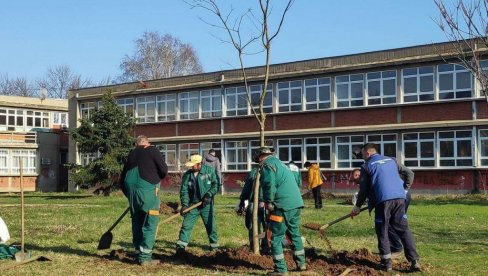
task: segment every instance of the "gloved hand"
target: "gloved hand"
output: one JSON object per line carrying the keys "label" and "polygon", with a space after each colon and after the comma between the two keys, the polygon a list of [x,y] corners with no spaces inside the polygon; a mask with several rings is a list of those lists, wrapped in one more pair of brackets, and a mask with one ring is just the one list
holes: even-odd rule
{"label": "gloved hand", "polygon": [[266,207],[269,212],[273,212],[275,208],[275,205],[273,203],[269,202],[270,203],[267,203]]}
{"label": "gloved hand", "polygon": [[237,212],[237,214],[241,215],[245,214],[246,210],[245,209],[245,200],[241,199],[239,205]]}
{"label": "gloved hand", "polygon": [[212,198],[210,194],[208,193],[206,194],[205,194],[202,200],[202,208],[206,207],[207,205],[211,203]]}
{"label": "gloved hand", "polygon": [[186,209],[187,211],[188,207],[189,206],[182,206],[180,210],[180,214],[181,216],[185,216],[187,214],[185,213],[184,213]]}
{"label": "gloved hand", "polygon": [[359,209],[361,208],[355,205],[354,206],[350,214],[351,218],[353,218],[353,217],[358,215],[359,214],[361,210]]}

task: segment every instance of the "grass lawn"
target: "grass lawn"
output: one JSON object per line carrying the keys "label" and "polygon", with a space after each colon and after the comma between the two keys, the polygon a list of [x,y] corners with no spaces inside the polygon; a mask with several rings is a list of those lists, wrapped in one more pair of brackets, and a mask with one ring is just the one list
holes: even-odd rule
{"label": "grass lawn", "polygon": [[[1,275],[209,275],[222,275],[222,272],[207,270],[186,265],[164,264],[157,268],[143,267],[115,261],[107,261],[99,256],[106,255],[109,251],[98,252],[96,248],[100,237],[127,207],[127,201],[123,196],[117,195],[102,197],[83,194],[44,194],[35,193],[26,195],[26,248],[31,251],[33,256],[45,256],[51,258],[53,262],[33,262],[7,271],[3,268],[16,263],[10,260],[0,260]],[[445,196],[415,197],[409,210],[409,221],[426,274],[431,275],[486,275],[486,267],[488,252],[488,195],[473,195],[471,196]],[[353,220],[348,219],[330,227],[327,233],[334,249],[350,251],[365,247],[377,253],[377,244],[374,232],[374,219],[363,212]],[[216,214],[220,244],[225,247],[238,247],[247,243],[247,235],[242,217],[235,215],[232,207],[237,201],[237,195],[216,196]],[[325,208],[319,211],[312,209],[312,200],[306,200],[306,207],[302,214],[302,223],[311,222],[324,224],[350,212],[352,206],[346,204],[344,199],[325,200]],[[10,242],[20,242],[20,200],[18,195],[0,195],[0,214],[9,227],[12,238]],[[182,218],[178,218],[168,224],[160,226],[155,252],[169,254],[173,252]],[[113,231],[114,238],[111,249],[131,249],[130,219],[128,215]],[[199,220],[194,230],[189,249],[202,251],[207,250],[208,242],[203,225]],[[306,237],[315,248],[322,249],[325,255],[327,246],[314,231],[302,229],[302,235]],[[174,202],[178,200],[177,194],[164,194],[162,198],[166,202]],[[259,275],[266,271],[254,271]]]}

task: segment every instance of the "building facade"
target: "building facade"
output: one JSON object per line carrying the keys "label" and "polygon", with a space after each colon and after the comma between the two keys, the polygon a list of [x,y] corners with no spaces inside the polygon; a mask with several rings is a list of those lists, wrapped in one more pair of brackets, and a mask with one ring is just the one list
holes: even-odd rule
{"label": "building facade", "polygon": [[46,192],[67,190],[67,171],[62,164],[67,163],[68,139],[66,132],[68,125],[68,100],[34,98],[10,96],[0,96],[0,192],[18,192],[20,188],[20,166],[22,162],[24,190],[29,191],[41,191]]}
{"label": "building facade", "polygon": [[[449,43],[404,48],[272,65],[264,109],[268,113],[266,123],[266,143],[275,148],[278,156],[283,162],[294,161],[300,167],[306,161],[318,163],[329,181],[325,188],[338,191],[358,189],[349,182],[350,171],[362,163],[360,148],[365,142],[377,143],[382,154],[395,157],[413,170],[416,176],[413,188],[419,191],[442,193],[462,193],[477,189],[484,189],[488,170],[488,116],[487,103],[477,82],[468,71],[452,59],[452,64],[445,61],[454,57]],[[186,76],[70,91],[69,104],[70,122],[73,126],[81,116],[89,116],[91,110],[97,108],[103,94],[110,90],[121,107],[138,118],[135,134],[145,134],[160,150],[174,174],[186,169],[182,166],[191,154],[207,152],[211,147],[217,151],[222,163],[226,190],[239,190],[239,183],[251,168],[251,153],[259,147],[259,127],[248,103],[240,69]],[[261,93],[264,77],[264,67],[246,68],[250,83],[251,105],[256,106]],[[94,156],[79,156],[75,144],[70,141],[70,161],[89,162]]]}

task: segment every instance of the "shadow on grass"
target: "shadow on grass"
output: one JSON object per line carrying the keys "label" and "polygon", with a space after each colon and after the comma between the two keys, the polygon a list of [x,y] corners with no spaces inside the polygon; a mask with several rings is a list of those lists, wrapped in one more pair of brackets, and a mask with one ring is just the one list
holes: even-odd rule
{"label": "shadow on grass", "polygon": [[100,258],[100,256],[96,254],[80,249],[73,248],[66,246],[40,246],[33,244],[27,243],[29,244],[25,244],[25,248],[28,250],[32,250],[40,252],[51,252],[63,254],[67,254],[80,256],[93,257]]}

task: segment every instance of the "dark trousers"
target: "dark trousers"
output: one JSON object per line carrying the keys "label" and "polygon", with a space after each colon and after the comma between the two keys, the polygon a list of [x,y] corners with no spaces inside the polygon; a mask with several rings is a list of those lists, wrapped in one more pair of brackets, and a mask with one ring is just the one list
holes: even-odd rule
{"label": "dark trousers", "polygon": [[391,257],[390,244],[388,234],[390,227],[398,235],[404,247],[406,257],[408,261],[418,260],[419,256],[416,250],[415,243],[413,239],[413,236],[408,226],[408,222],[405,213],[405,199],[394,199],[392,200],[388,200],[379,204],[375,208],[375,226],[378,242],[378,247],[381,259],[390,259]]}
{"label": "dark trousers", "polygon": [[[400,252],[404,249],[403,248],[400,238],[393,229],[393,227],[389,227],[388,233],[390,245],[390,249],[392,253],[395,252]],[[411,199],[411,194],[410,190],[406,193],[405,210],[405,215],[406,215]]]}
{"label": "dark trousers", "polygon": [[312,192],[315,203],[315,208],[317,209],[321,209],[322,207],[321,187],[321,185],[320,184],[318,187],[312,188]]}

